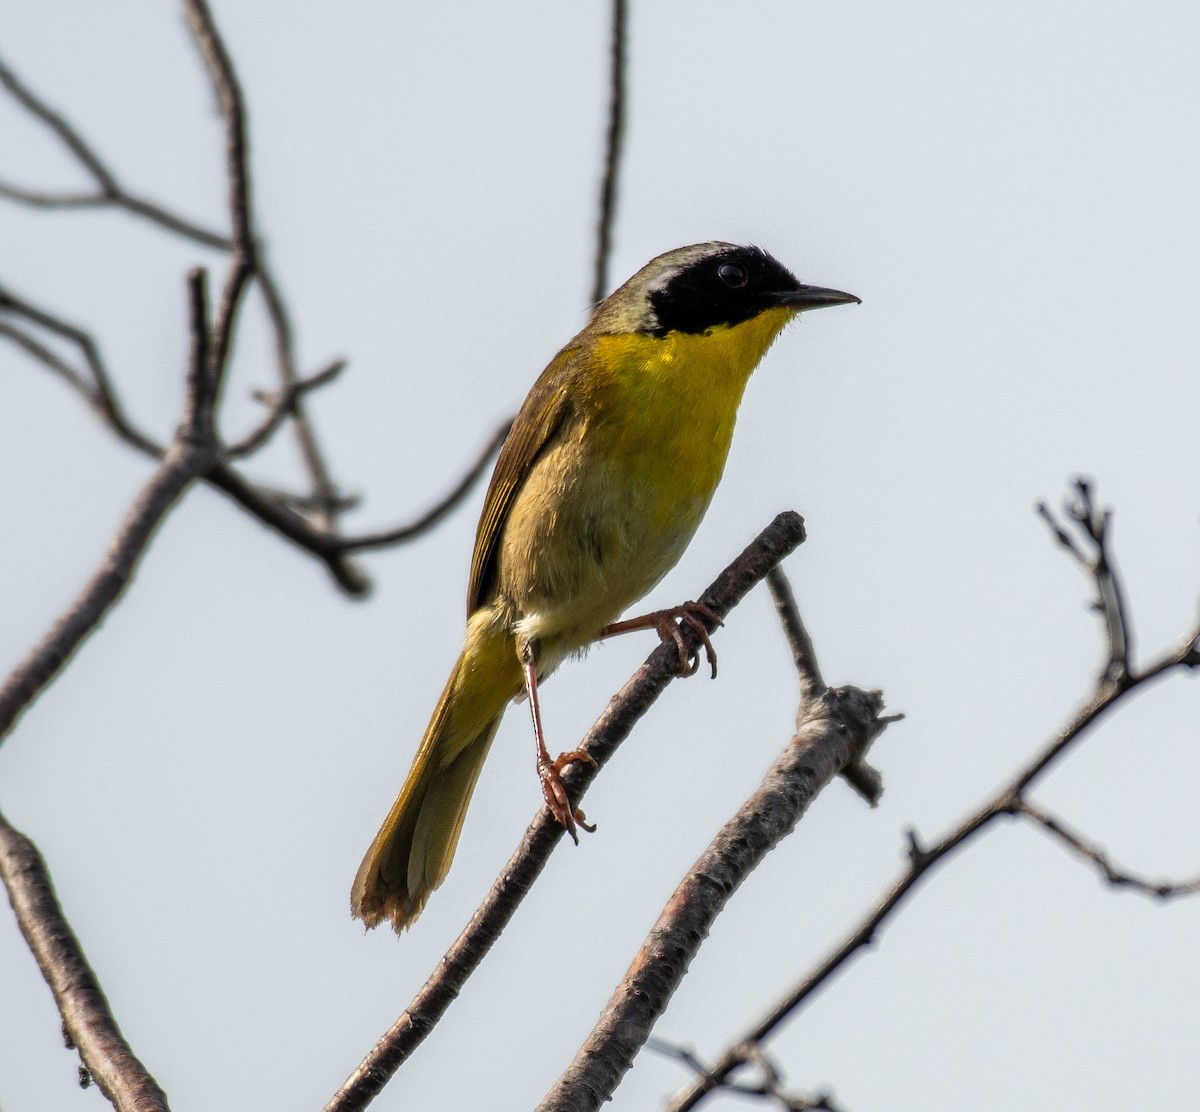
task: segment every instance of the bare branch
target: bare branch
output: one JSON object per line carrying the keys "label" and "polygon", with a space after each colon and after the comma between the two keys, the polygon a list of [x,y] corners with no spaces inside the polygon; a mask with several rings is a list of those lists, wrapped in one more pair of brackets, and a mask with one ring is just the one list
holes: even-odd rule
{"label": "bare branch", "polygon": [[57,112],[33,93],[0,58],[0,82],[24,108],[50,128],[92,176],[105,194],[110,197],[120,191],[111,174],[77,131]]}
{"label": "bare branch", "polygon": [[224,124],[226,169],[232,245],[231,265],[215,315],[212,328],[211,375],[214,400],[219,398],[227,368],[237,315],[246,287],[256,272],[256,245],[253,229],[245,113],[241,89],[223,41],[212,19],[206,0],[184,0],[185,18],[208,72]]}
{"label": "bare branch", "polygon": [[503,443],[511,427],[511,421],[507,421],[496,431],[456,486],[441,500],[410,523],[382,532],[340,539],[339,544],[344,551],[357,551],[394,545],[411,539],[431,529],[459,505],[486,471],[492,459]]}
{"label": "bare branch", "polygon": [[792,829],[816,796],[844,766],[865,749],[884,727],[877,718],[883,702],[880,693],[843,688],[824,691],[802,709],[796,734],[775,761],[760,786],[725,825],[678,886],[594,1028],[570,1065],[537,1108],[539,1112],[591,1112],[600,1108],[611,1095],[641,1049],[725,903],[766,854]]}
{"label": "bare branch", "polygon": [[199,52],[206,66],[224,124],[232,250],[252,260],[255,246],[253,236],[245,118],[241,88],[225,45],[215,25],[206,0],[183,0],[185,17]]}
{"label": "bare branch", "polygon": [[346,367],[346,361],[339,358],[309,377],[295,380],[291,385],[274,392],[255,391],[254,398],[268,406],[268,414],[261,423],[241,440],[227,446],[226,458],[234,459],[253,454],[265,445],[290,416],[294,415],[296,401],[303,396],[334,381]]}
{"label": "bare branch", "polygon": [[[236,74],[205,0],[184,0],[188,22],[212,83],[224,122],[229,202],[232,238],[202,227],[127,192],[80,133],[0,63],[2,81],[34,116],[49,125],[97,184],[99,194],[42,194],[13,187],[9,198],[47,207],[116,206],[199,243],[234,253],[210,333],[214,407],[225,377],[237,311],[249,281],[256,276],[274,333],[276,362],[281,384],[278,409],[227,452],[227,459],[243,458],[267,442],[283,423],[289,424],[297,438],[311,488],[309,494],[293,497],[253,484],[222,462],[204,477],[264,523],[324,561],[340,587],[352,595],[365,595],[370,583],[346,553],[411,541],[433,527],[462,502],[484,472],[502,437],[494,437],[450,494],[410,523],[382,532],[347,538],[337,536],[337,519],[357,499],[342,497],[332,479],[303,406],[303,395],[326,379],[321,374],[305,381],[297,375],[291,322],[277,283],[254,236],[243,100]],[[94,340],[86,331],[0,288],[0,311],[7,310],[66,339],[78,348],[95,384],[89,388],[86,377],[32,334],[5,324],[0,333],[63,378],[78,391],[124,441],[151,458],[160,459],[166,449],[133,425],[121,407]]]}
{"label": "bare branch", "polygon": [[0,180],[0,197],[33,208],[75,210],[85,208],[112,206],[112,199],[101,194],[91,193],[71,193],[55,194],[29,189]]}
{"label": "bare branch", "polygon": [[[31,343],[18,342],[28,353],[64,377],[123,441],[151,458],[159,459],[165,450],[133,424],[124,411],[94,339],[84,330],[20,297],[11,290],[0,284],[0,313],[10,313],[62,338],[77,348],[91,377],[91,384],[76,370],[67,371],[66,366],[58,357],[30,337]],[[4,333],[15,339],[10,330]]]}
{"label": "bare branch", "polygon": [[98,190],[96,194],[76,193],[54,194],[8,184],[0,185],[0,196],[32,207],[74,209],[111,205],[123,208],[167,230],[218,250],[230,250],[232,245],[228,238],[185,219],[152,202],[129,193],[122,188],[111,170],[75,128],[31,89],[0,58],[0,81],[27,111],[50,127],[94,181]]}
{"label": "bare branch", "polygon": [[[309,479],[317,522],[327,532],[334,531],[343,504],[319,446],[314,430],[304,408],[302,400],[299,396],[292,406],[291,422]],[[298,380],[291,323],[282,297],[272,273],[267,267],[263,250],[260,245],[259,284],[267,310],[274,326],[277,367],[284,390],[292,388]]]}
{"label": "bare branch", "polygon": [[[1113,681],[1107,672],[1101,676],[1091,697],[1010,783],[968,815],[956,828],[931,846],[922,846],[914,831],[909,834],[909,866],[841,942],[725,1051],[712,1069],[678,1092],[667,1106],[668,1112],[687,1112],[722,1085],[742,1060],[742,1047],[757,1046],[774,1033],[782,1022],[795,1014],[828,980],[862,949],[873,944],[878,931],[908,899],[926,877],[998,819],[1021,813],[1029,806],[1023,794],[1103,717],[1133,690],[1173,669],[1200,667],[1200,623],[1183,637],[1178,645],[1143,670],[1129,673],[1123,682]],[[1049,514],[1042,505],[1037,511],[1049,521],[1058,543],[1073,553],[1084,569],[1095,575],[1093,565],[1069,534]],[[1092,540],[1092,525],[1099,534],[1103,531],[1081,501],[1077,505],[1084,520],[1070,515]],[[1101,574],[1112,575],[1111,567]]]}
{"label": "bare branch", "polygon": [[[543,806],[482,904],[410,1005],[326,1105],[325,1112],[356,1112],[366,1107],[437,1023],[491,947],[544,866],[565,831]],[[674,644],[660,644],[607,707],[580,745],[597,764],[573,763],[563,777],[573,803],[579,801],[599,769],[611,757],[639,719],[678,673],[678,661]],[[803,521],[794,513],[781,513],[713,583],[700,600],[722,619],[769,570],[804,540]],[[693,650],[698,648],[698,638],[690,628],[683,632]]]}
{"label": "bare branch", "polygon": [[1026,799],[1019,799],[1009,812],[1030,819],[1079,856],[1092,864],[1110,885],[1117,887],[1129,887],[1150,896],[1165,899],[1200,893],[1200,877],[1181,881],[1150,880],[1116,866],[1103,850],[1034,803]]}
{"label": "bare branch", "polygon": [[207,288],[207,274],[202,268],[194,268],[187,277],[190,348],[185,378],[185,404],[181,427],[184,435],[196,442],[209,441],[215,447],[214,411],[217,402],[215,372],[212,360],[212,339],[208,317]]}
{"label": "bare branch", "polygon": [[58,902],[43,858],[30,840],[14,828],[0,814],[0,872],[20,928],[55,999],[71,1044],[77,1047],[87,1072],[120,1112],[168,1112],[167,1097],[134,1054],[121,1033],[102,990]]}
{"label": "bare branch", "polygon": [[[783,1086],[784,1079],[782,1069],[758,1046],[748,1046],[740,1049],[744,1053],[743,1064],[754,1065],[761,1072],[757,1082],[742,1078],[725,1080],[719,1087],[720,1091],[748,1097],[766,1098],[789,1112],[840,1112],[829,1094],[819,1093],[812,1096],[786,1092]],[[700,1077],[711,1069],[690,1048],[682,1047],[651,1036],[647,1041],[647,1049],[679,1061]]]}
{"label": "bare branch", "polygon": [[[789,582],[781,567],[776,566],[768,575],[767,583],[790,646],[800,679],[801,705],[806,706],[828,689],[821,675],[812,641],[802,620]],[[864,750],[856,754],[838,773],[858,794],[872,806],[876,806],[883,793],[882,778],[878,771],[867,763]],[[880,719],[885,725],[902,719],[903,715],[896,714]]]}
{"label": "bare branch", "polygon": [[1064,513],[1075,524],[1084,544],[1092,550],[1092,556],[1087,555],[1081,545],[1060,525],[1044,501],[1038,504],[1037,511],[1048,523],[1056,539],[1092,577],[1096,585],[1098,596],[1094,606],[1105,622],[1108,645],[1108,655],[1103,674],[1105,681],[1120,685],[1126,682],[1132,670],[1132,653],[1133,635],[1124,598],[1123,587],[1112,563],[1108,539],[1112,512],[1107,508],[1100,510],[1094,505],[1090,481],[1078,477],[1073,484],[1073,496],[1066,501]]}
{"label": "bare branch", "polygon": [[612,231],[615,220],[617,187],[625,124],[626,78],[626,55],[628,0],[612,0],[610,55],[610,87],[604,161],[597,226],[597,236],[591,304],[595,305],[604,298],[608,286],[608,269],[612,244]]}
{"label": "bare branch", "polygon": [[176,441],[134,501],[116,537],[93,576],[75,600],[0,687],[0,741],[10,732],[19,716],[60,671],[85,639],[93,632],[126,589],[134,571],[161,520],[183,492],[208,467],[208,456],[194,444]]}
{"label": "bare branch", "polygon": [[820,672],[813,643],[801,619],[796,601],[787,577],[780,567],[774,567],[767,577],[767,584],[789,644],[800,679],[802,701],[807,702],[815,698],[827,688]]}
{"label": "bare branch", "polygon": [[97,411],[102,411],[102,406],[94,390],[73,367],[52,350],[41,343],[34,336],[0,319],[0,336],[6,337],[36,360],[42,363],[61,377],[75,390],[87,399]]}

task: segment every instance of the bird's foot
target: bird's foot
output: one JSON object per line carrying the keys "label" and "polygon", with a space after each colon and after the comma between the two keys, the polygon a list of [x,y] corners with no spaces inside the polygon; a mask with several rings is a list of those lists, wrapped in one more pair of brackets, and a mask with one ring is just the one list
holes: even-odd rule
{"label": "bird's foot", "polygon": [[642,616],[613,623],[602,628],[599,636],[603,638],[637,630],[654,629],[662,641],[673,641],[677,649],[681,675],[692,675],[698,670],[700,662],[699,652],[690,652],[682,636],[681,622],[694,632],[703,648],[714,679],[717,674],[717,655],[710,639],[706,622],[718,626],[723,624],[716,613],[704,603],[689,601],[671,608],[655,611]]}
{"label": "bird's foot", "polygon": [[585,762],[596,766],[596,760],[582,748],[562,753],[556,760],[538,760],[538,771],[544,799],[553,816],[567,831],[578,845],[577,827],[593,833],[595,826],[588,823],[582,810],[572,807],[561,777],[562,770],[575,762]]}

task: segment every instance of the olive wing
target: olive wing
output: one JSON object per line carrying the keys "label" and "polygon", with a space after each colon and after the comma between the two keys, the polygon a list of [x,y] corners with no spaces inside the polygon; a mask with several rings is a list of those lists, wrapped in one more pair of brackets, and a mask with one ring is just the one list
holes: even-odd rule
{"label": "olive wing", "polygon": [[544,371],[528,394],[501,449],[489,486],[478,526],[472,559],[467,597],[468,616],[489,600],[495,588],[499,539],[513,503],[539,456],[554,439],[572,410],[570,391],[570,372],[579,354],[577,349],[569,348],[561,352]]}

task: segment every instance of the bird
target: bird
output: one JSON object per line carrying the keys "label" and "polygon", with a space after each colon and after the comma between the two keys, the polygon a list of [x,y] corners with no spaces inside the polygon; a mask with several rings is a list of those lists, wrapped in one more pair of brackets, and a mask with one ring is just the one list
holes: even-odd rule
{"label": "bird", "polygon": [[560,775],[568,763],[592,759],[579,750],[550,759],[541,727],[538,686],[567,658],[607,635],[651,628],[679,646],[681,671],[694,671],[679,632],[679,619],[699,632],[715,674],[716,659],[700,618],[716,617],[695,603],[616,621],[676,564],[702,520],[723,472],[743,391],[748,379],[785,325],[805,310],[861,301],[852,294],[803,283],[764,249],[712,240],[660,253],[594,308],[585,327],[550,361],[523,402],[497,458],[479,520],[470,567],[465,640],[393,807],[370,845],[352,885],[351,912],[369,928],[388,920],[398,933],[411,926],[449,870],[476,782],[506,707],[522,697],[530,702],[541,791],[552,815],[575,838],[577,825],[591,829],[569,800]]}

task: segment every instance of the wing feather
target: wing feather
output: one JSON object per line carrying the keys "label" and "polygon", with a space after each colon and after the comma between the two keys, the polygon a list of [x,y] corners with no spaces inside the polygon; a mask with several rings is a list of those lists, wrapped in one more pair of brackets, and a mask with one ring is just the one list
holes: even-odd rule
{"label": "wing feather", "polygon": [[501,449],[487,492],[477,531],[471,566],[467,598],[468,617],[491,598],[495,588],[499,540],[513,503],[539,456],[553,441],[573,409],[569,389],[570,373],[580,353],[574,346],[562,350],[541,375],[526,398]]}

